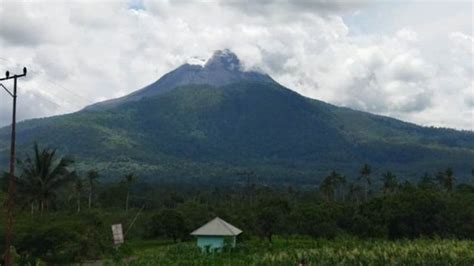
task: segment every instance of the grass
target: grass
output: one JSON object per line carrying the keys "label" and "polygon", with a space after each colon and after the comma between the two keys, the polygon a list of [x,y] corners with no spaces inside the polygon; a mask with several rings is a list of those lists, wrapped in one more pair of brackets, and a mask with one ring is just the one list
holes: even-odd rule
{"label": "grass", "polygon": [[134,251],[133,257],[125,262],[110,262],[111,264],[128,265],[230,265],[296,265],[303,260],[309,265],[474,265],[474,241],[427,239],[393,241],[383,240],[366,240],[348,239],[326,240],[314,240],[306,238],[291,238],[287,240],[283,238],[276,238],[272,244],[260,240],[254,239],[239,243],[236,249],[212,254],[203,254],[196,247],[194,242],[185,242],[176,244],[161,241],[139,242],[129,243]]}

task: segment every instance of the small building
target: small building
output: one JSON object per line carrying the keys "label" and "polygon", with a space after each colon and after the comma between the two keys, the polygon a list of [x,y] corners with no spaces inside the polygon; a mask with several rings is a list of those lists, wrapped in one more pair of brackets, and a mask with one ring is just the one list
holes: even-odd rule
{"label": "small building", "polygon": [[231,247],[235,247],[236,243],[236,237],[243,232],[234,226],[230,224],[218,217],[217,217],[207,223],[194,231],[190,234],[197,237],[197,246],[201,248],[201,250],[206,251],[219,251],[223,249],[226,245],[230,245]]}

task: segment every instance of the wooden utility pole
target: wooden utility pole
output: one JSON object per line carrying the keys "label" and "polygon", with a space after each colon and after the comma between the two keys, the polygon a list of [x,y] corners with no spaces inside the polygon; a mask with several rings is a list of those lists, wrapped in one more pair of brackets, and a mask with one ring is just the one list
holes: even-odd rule
{"label": "wooden utility pole", "polygon": [[7,89],[4,85],[0,84],[3,89],[13,98],[12,123],[10,155],[9,174],[9,180],[8,193],[6,201],[6,215],[7,223],[6,221],[5,243],[5,247],[4,262],[6,266],[10,266],[13,265],[13,260],[11,254],[11,244],[13,236],[14,214],[14,199],[16,187],[15,168],[16,152],[15,147],[16,137],[16,110],[17,88],[17,80],[18,78],[26,76],[27,72],[26,66],[23,69],[23,74],[10,76],[7,70],[5,78],[0,78],[0,81],[8,80],[13,79],[14,83],[13,92]]}

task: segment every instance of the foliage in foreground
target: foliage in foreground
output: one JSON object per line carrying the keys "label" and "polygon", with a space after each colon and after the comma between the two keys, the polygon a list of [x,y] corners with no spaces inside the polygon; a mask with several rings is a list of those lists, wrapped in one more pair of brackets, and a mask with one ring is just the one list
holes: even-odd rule
{"label": "foliage in foreground", "polygon": [[277,238],[272,245],[267,242],[254,240],[239,244],[236,249],[214,254],[203,254],[196,248],[194,243],[182,243],[174,245],[156,246],[145,248],[141,246],[142,252],[135,254],[136,259],[122,263],[122,265],[262,265],[295,265],[304,261],[306,265],[474,265],[474,241],[448,240],[430,240],[426,239],[393,241],[379,240],[359,240],[353,239],[317,240],[292,238],[288,239]]}
{"label": "foliage in foreground", "polygon": [[[110,231],[109,224],[104,223],[104,217],[98,211],[91,211],[79,216],[70,215],[68,219],[64,219],[64,215],[51,215],[32,218],[30,217],[20,217],[22,222],[16,227],[17,231],[14,241],[14,247],[17,258],[16,262],[21,265],[35,264],[33,262],[39,259],[51,264],[64,264],[81,261],[88,259],[98,259],[109,253],[112,248],[110,240]],[[0,235],[3,239],[3,230],[0,230]]]}

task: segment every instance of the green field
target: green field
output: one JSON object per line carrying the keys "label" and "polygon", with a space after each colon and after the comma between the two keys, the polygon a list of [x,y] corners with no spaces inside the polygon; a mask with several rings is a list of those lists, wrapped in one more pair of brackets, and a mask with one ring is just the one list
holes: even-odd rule
{"label": "green field", "polygon": [[257,239],[248,240],[240,242],[236,249],[213,254],[203,254],[195,246],[194,242],[186,242],[176,244],[150,241],[130,243],[128,247],[133,249],[133,255],[122,260],[111,260],[106,263],[110,265],[227,265],[297,265],[303,260],[309,265],[474,265],[474,241],[424,239],[391,241],[381,240],[361,240],[341,238],[334,240],[315,240],[307,238],[293,238],[287,239],[279,237],[271,244]]}

